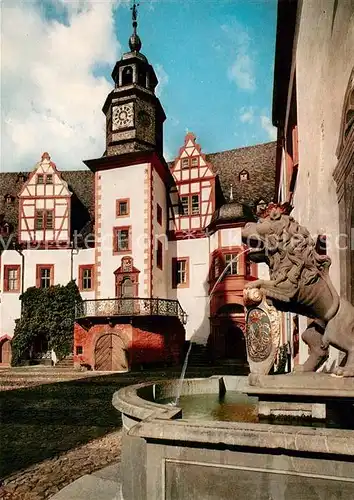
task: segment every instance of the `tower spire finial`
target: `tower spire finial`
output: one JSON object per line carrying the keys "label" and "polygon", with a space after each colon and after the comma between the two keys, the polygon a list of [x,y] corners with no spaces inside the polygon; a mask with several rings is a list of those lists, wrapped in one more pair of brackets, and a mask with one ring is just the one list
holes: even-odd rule
{"label": "tower spire finial", "polygon": [[137,21],[138,11],[137,7],[139,7],[139,3],[137,4],[135,0],[133,0],[133,5],[131,8],[132,13],[132,17],[133,33],[129,40],[129,45],[130,49],[133,53],[133,51],[139,52],[141,48],[142,44],[140,38],[137,34],[137,29],[138,23]]}

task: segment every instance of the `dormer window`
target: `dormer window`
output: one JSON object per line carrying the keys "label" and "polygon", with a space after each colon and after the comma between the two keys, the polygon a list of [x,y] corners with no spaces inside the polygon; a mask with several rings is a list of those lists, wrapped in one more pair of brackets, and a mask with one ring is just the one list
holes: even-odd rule
{"label": "dormer window", "polygon": [[5,201],[7,205],[11,205],[14,201],[14,197],[10,195],[6,195],[5,197]]}
{"label": "dormer window", "polygon": [[239,177],[239,181],[241,182],[250,180],[249,179],[249,175],[248,171],[244,170],[240,172]]}
{"label": "dormer window", "polygon": [[132,67],[128,66],[129,67],[125,67],[122,72],[122,85],[129,85],[133,83],[133,71]]}
{"label": "dormer window", "polygon": [[44,183],[44,174],[38,174],[37,177],[37,184],[43,185]]}
{"label": "dormer window", "polygon": [[267,203],[263,200],[261,200],[257,203],[256,208],[256,212],[257,214],[263,211],[267,207]]}

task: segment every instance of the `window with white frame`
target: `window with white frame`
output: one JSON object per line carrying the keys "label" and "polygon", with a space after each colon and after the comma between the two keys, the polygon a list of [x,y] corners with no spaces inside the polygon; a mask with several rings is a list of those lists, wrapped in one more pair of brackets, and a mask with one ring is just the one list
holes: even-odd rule
{"label": "window with white frame", "polygon": [[230,253],[224,255],[225,263],[225,268],[227,268],[225,275],[237,275],[237,253]]}

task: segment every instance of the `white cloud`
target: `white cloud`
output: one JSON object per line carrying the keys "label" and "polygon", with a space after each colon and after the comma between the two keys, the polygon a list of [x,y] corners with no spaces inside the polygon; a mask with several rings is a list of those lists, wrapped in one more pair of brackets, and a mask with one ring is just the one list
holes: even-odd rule
{"label": "white cloud", "polygon": [[277,136],[277,129],[272,124],[270,118],[264,115],[261,115],[260,118],[261,125],[263,129],[267,132],[268,135],[270,140],[276,140]]}
{"label": "white cloud", "polygon": [[241,24],[237,22],[233,22],[232,26],[223,25],[221,28],[228,38],[228,42],[233,47],[236,52],[233,63],[228,69],[228,76],[230,80],[235,82],[240,89],[248,91],[254,91],[256,88],[255,67],[254,54],[251,48],[252,40],[249,34]]}
{"label": "white cloud", "polygon": [[253,61],[249,55],[240,53],[236,57],[235,61],[228,71],[229,79],[234,81],[240,89],[245,90],[253,91],[256,87],[256,82],[254,74],[254,66]]}
{"label": "white cloud", "polygon": [[169,80],[169,76],[168,75],[161,64],[156,64],[155,67],[155,71],[159,82],[157,87],[156,88],[156,96],[160,98],[164,89],[164,87],[168,84]]}
{"label": "white cloud", "polygon": [[38,161],[43,151],[48,151],[59,169],[72,169],[84,167],[81,160],[101,156],[105,148],[104,137],[105,119],[101,109],[106,98],[114,83],[101,76],[95,76],[94,70],[99,65],[113,66],[121,49],[114,32],[113,8],[123,0],[106,0],[99,2],[92,0],[51,0],[52,5],[66,14],[65,22],[45,19],[38,3],[13,0],[2,4],[2,64],[1,87],[2,113],[1,142],[1,169],[6,170],[28,169]]}
{"label": "white cloud", "polygon": [[253,107],[251,106],[252,107],[244,108],[244,107],[240,109],[240,115],[239,119],[242,123],[246,123],[251,124],[254,122],[254,113],[255,111]]}

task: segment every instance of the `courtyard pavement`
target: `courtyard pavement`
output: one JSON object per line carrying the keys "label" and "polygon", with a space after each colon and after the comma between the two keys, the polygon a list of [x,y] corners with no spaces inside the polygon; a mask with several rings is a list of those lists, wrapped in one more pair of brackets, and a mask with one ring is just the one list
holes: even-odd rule
{"label": "courtyard pavement", "polygon": [[[148,381],[179,377],[180,368],[123,373],[101,372],[78,372],[73,370],[38,367],[0,369],[0,405],[1,417],[0,438],[1,446],[0,467],[1,471],[0,498],[8,500],[43,500],[48,499],[79,478],[86,477],[77,484],[91,484],[112,479],[100,477],[98,472],[108,466],[119,463],[121,450],[121,417],[111,404],[113,392],[127,385]],[[187,377],[201,377],[225,373],[225,367],[207,367],[195,368],[191,367],[187,372]],[[110,487],[117,487],[109,483],[105,484],[110,495]],[[70,495],[66,500],[75,500]],[[91,498],[85,494],[85,500]],[[119,500],[119,496],[111,499]]]}

